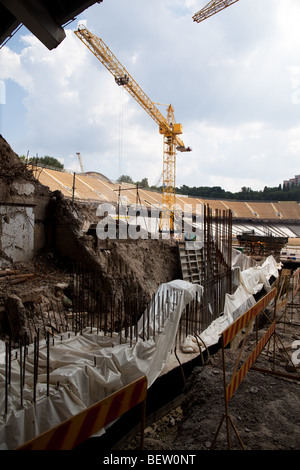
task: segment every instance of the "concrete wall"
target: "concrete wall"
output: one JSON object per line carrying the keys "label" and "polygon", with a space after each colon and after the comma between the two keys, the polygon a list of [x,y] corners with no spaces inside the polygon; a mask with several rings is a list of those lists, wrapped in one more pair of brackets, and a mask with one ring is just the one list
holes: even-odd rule
{"label": "concrete wall", "polygon": [[48,191],[43,192],[40,187],[38,193],[35,185],[25,181],[23,182],[14,182],[5,194],[0,201],[0,267],[4,267],[10,264],[25,261],[31,260],[36,253],[47,245],[48,239],[48,234],[47,211],[51,195]]}
{"label": "concrete wall", "polygon": [[2,205],[0,208],[0,248],[3,258],[12,262],[27,261],[33,257],[34,249],[34,208],[32,207],[21,206],[17,205],[7,206]]}

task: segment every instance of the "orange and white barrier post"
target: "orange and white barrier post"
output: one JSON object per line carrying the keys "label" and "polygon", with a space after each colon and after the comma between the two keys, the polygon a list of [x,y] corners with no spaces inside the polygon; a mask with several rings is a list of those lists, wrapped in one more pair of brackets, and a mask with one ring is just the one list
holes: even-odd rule
{"label": "orange and white barrier post", "polygon": [[228,412],[228,404],[232,396],[238,388],[241,383],[266,344],[274,332],[276,324],[274,320],[270,327],[258,343],[255,348],[237,372],[237,366],[236,366],[229,384],[227,386],[226,379],[225,354],[225,348],[243,328],[245,328],[268,304],[272,299],[276,297],[277,289],[274,288],[253,306],[231,324],[222,334],[222,347],[223,369],[223,380],[225,404],[225,413],[222,418],[215,435],[211,448],[213,448],[224,420],[226,420],[226,427],[228,450],[230,447],[230,441],[229,424],[231,424],[242,448],[244,449],[244,445]]}
{"label": "orange and white barrier post", "polygon": [[143,376],[100,401],[83,411],[54,427],[17,448],[17,450],[72,450],[91,436],[140,403],[142,404],[141,428],[141,448],[143,448],[144,442],[145,412],[145,408],[147,393],[147,378]]}

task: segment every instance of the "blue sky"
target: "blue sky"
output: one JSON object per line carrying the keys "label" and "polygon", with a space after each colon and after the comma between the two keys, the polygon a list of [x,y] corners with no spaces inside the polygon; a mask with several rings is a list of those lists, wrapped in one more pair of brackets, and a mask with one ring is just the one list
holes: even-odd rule
{"label": "blue sky", "polygon": [[162,170],[163,141],[156,124],[126,91],[116,85],[112,76],[73,33],[83,21],[88,29],[103,39],[151,100],[165,105],[158,108],[166,115],[166,105],[170,104],[174,107],[176,120],[183,125],[182,141],[194,150],[188,154],[177,153],[176,186],[219,186],[230,191],[237,191],[244,186],[259,190],[267,186],[275,186],[299,173],[300,133],[300,32],[298,26],[300,19],[300,6],[298,0],[242,0],[201,23],[194,23],[191,16],[209,2],[201,0],[129,0],[106,0],[88,9],[66,28],[67,37],[56,50],[48,51],[24,26],[0,51],[0,132],[16,153],[42,156],[49,155],[60,159],[68,170],[80,171],[76,152],[81,152],[85,171],[99,171],[114,180],[121,174],[129,174],[135,181],[147,177],[151,185],[157,181]]}

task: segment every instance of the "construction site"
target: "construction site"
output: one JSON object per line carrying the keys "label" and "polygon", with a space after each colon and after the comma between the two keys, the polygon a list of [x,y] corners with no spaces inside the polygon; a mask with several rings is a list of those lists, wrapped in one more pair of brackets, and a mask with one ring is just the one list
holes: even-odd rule
{"label": "construction site", "polygon": [[[193,451],[215,449],[300,450],[300,422],[299,397],[300,259],[293,255],[283,261],[282,251],[297,252],[300,242],[300,201],[272,201],[268,202],[206,199],[175,194],[175,152],[190,152],[181,139],[182,125],[175,122],[172,106],[165,118],[99,37],[82,27],[74,33],[114,76],[116,82],[125,88],[158,125],[163,139],[163,192],[113,180],[98,172],[83,172],[72,172],[22,161],[4,137],[0,138],[0,450],[95,450],[99,453],[146,451]],[[234,2],[210,2],[210,9],[200,14],[209,16]],[[83,2],[76,12],[85,8],[95,2]]]}

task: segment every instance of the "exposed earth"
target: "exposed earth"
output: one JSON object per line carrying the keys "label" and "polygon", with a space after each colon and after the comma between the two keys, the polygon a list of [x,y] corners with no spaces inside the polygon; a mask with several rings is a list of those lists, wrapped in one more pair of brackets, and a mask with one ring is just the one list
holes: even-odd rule
{"label": "exposed earth", "polygon": [[[273,337],[265,347],[229,402],[228,413],[241,440],[241,444],[229,422],[230,448],[228,444],[226,430],[226,421],[224,420],[213,447],[212,444],[225,411],[222,352],[221,350],[209,358],[204,366],[195,368],[184,389],[182,404],[145,429],[145,439],[144,450],[168,450],[177,451],[208,450],[212,448],[216,450],[240,450],[244,447],[247,450],[300,450],[300,382],[294,379],[300,376],[299,364],[296,368],[290,361],[292,357],[294,362],[300,364],[300,330],[299,313],[294,308],[292,312],[280,318],[283,312],[279,312],[276,326],[275,371],[290,375],[292,379],[254,370],[254,366],[269,370],[273,369]],[[225,358],[226,380],[228,386],[237,357],[241,350],[241,343],[237,349],[225,349]],[[256,333],[251,331],[247,337],[240,364],[246,359],[255,347]],[[259,339],[271,323],[267,323],[259,331]],[[134,440],[125,449],[135,449],[138,441]]]}

